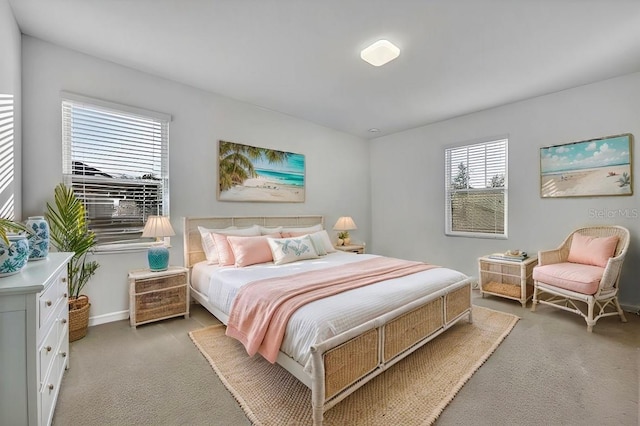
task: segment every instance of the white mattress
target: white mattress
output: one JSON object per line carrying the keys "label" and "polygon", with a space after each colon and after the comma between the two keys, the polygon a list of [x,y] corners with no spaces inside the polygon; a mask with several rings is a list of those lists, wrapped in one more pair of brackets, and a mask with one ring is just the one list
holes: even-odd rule
{"label": "white mattress", "polygon": [[[311,372],[309,348],[314,344],[318,343],[417,299],[439,291],[469,278],[464,274],[451,269],[441,267],[355,289],[307,304],[295,312],[290,318],[281,348],[283,352],[301,364],[306,372]],[[272,263],[260,264],[242,268],[214,266],[201,262],[193,266],[191,277],[191,286],[200,293],[206,295],[210,303],[228,316],[234,297],[243,285],[257,280],[335,266],[376,257],[376,255],[335,252],[317,259],[301,261],[277,266]],[[219,318],[225,323],[226,318]]]}

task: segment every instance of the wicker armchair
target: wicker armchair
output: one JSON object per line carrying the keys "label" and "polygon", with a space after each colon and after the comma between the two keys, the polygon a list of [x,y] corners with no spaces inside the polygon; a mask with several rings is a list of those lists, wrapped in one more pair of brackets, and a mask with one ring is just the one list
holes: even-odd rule
{"label": "wicker armchair", "polygon": [[[533,272],[534,283],[533,302],[531,310],[534,312],[538,303],[554,306],[567,311],[576,313],[584,318],[587,324],[587,329],[590,333],[598,319],[602,317],[619,315],[623,323],[627,321],[618,301],[618,289],[620,274],[629,243],[629,232],[626,228],[619,226],[595,226],[581,228],[574,231],[567,237],[558,249],[546,251],[540,251],[538,255],[538,263]],[[618,236],[617,245],[613,254],[602,267],[583,265],[568,261],[574,235],[578,233],[584,236],[599,238],[603,237]],[[583,286],[579,281],[581,276],[589,277],[591,281]],[[587,313],[577,305],[576,301],[587,303]],[[549,274],[558,274],[557,279]],[[545,265],[555,265],[546,268]]]}

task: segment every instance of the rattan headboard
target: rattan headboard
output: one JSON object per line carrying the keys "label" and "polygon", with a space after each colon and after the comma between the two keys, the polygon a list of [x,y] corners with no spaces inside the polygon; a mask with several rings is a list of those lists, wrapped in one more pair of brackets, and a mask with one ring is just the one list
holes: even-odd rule
{"label": "rattan headboard", "polygon": [[319,215],[311,215],[307,216],[266,216],[244,217],[185,217],[183,226],[184,232],[184,262],[185,266],[190,268],[196,263],[206,259],[202,247],[200,234],[198,230],[198,226],[213,229],[222,229],[230,226],[245,227],[251,226],[255,224],[263,226],[310,226],[318,224],[324,225],[324,217]]}

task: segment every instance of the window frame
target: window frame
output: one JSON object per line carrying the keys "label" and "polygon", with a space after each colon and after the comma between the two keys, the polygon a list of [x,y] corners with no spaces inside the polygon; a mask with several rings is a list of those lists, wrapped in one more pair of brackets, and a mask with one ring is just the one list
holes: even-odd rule
{"label": "window frame", "polygon": [[[444,184],[445,190],[445,236],[476,238],[487,239],[508,239],[508,155],[509,135],[499,135],[499,136],[484,138],[457,144],[445,147],[444,151],[445,165],[445,180]],[[451,186],[453,181],[452,177],[453,161],[450,156],[453,151],[466,149],[468,150],[473,147],[483,146],[485,147],[493,143],[504,142],[504,187],[467,188],[466,190],[453,190]],[[453,218],[451,206],[451,194],[456,192],[477,193],[495,191],[500,189],[503,194],[503,204],[504,220],[502,233],[475,232],[469,231],[459,231],[453,230]],[[487,161],[486,152],[483,161],[486,167]],[[487,178],[485,175],[485,183]]]}
{"label": "window frame", "polygon": [[[172,119],[171,115],[145,109],[103,100],[63,91],[60,100],[62,127],[62,175],[64,184],[72,188],[73,178],[73,149],[71,141],[71,135],[66,132],[68,127],[64,114],[66,101],[82,107],[92,108],[100,110],[111,111],[117,114],[129,115],[146,119],[156,120],[167,126],[164,132],[162,152],[165,154],[161,157],[162,164],[161,169],[165,172],[161,178],[162,184],[160,188],[162,193],[162,213],[153,213],[169,216],[170,208],[169,161],[169,126]],[[98,242],[94,249],[95,253],[114,253],[121,252],[144,251],[157,242],[138,238],[125,242]],[[164,237],[164,246],[170,246],[170,237]],[[122,179],[114,180],[115,185]],[[90,229],[92,224],[88,221]]]}

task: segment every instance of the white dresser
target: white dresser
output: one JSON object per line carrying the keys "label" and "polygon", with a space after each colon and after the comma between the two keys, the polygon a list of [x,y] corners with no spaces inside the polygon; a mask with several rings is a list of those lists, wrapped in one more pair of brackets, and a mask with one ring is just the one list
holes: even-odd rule
{"label": "white dresser", "polygon": [[67,275],[66,265],[74,253],[50,253],[47,259],[29,262],[19,274],[0,278],[0,425],[47,425],[51,423],[63,373],[69,362]]}

